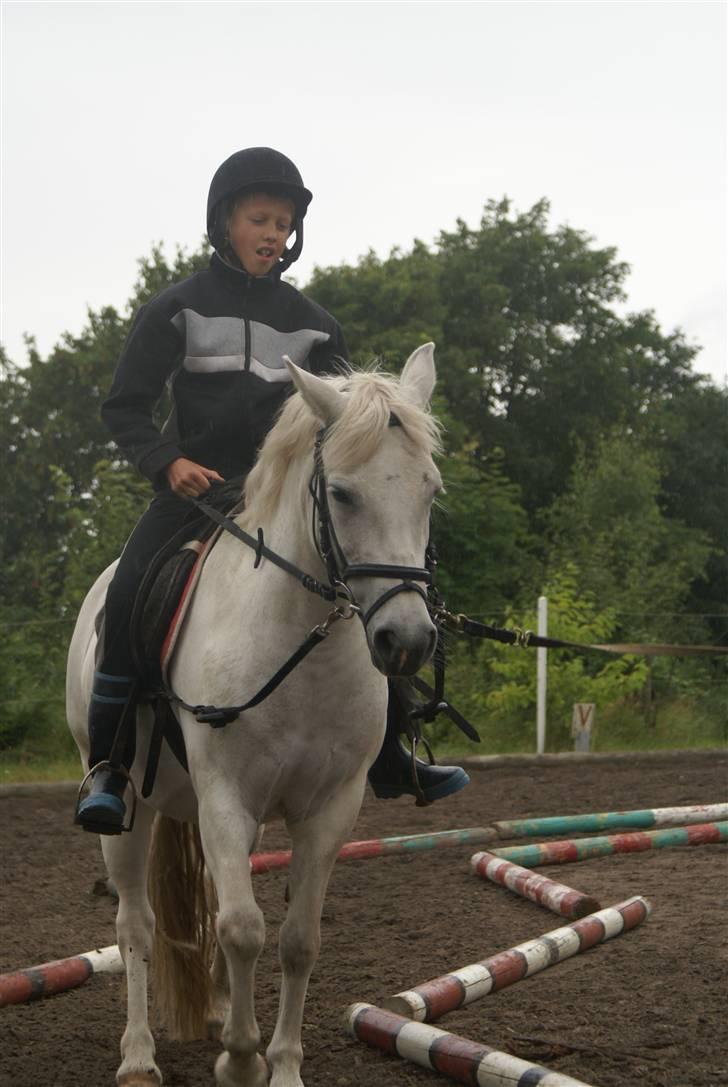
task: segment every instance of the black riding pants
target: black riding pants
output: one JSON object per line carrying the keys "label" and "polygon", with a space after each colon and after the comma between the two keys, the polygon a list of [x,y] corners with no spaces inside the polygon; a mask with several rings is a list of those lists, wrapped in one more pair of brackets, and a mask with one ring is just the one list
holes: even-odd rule
{"label": "black riding pants", "polygon": [[193,504],[168,490],[156,495],[134,529],[123,551],[106,595],[103,659],[99,671],[112,676],[134,676],[135,670],[129,635],[130,622],[137,591],[147,569],[158,550],[168,542],[187,522],[199,517],[199,512]]}

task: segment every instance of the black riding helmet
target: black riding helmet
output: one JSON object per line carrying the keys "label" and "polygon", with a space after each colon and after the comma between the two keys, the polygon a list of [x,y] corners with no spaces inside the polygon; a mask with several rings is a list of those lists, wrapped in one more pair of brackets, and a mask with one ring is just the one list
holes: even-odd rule
{"label": "black riding helmet", "polygon": [[209,239],[216,250],[220,252],[225,248],[226,221],[232,198],[244,192],[263,192],[287,197],[294,203],[295,213],[292,230],[296,235],[293,245],[285,251],[277,266],[282,272],[300,256],[303,245],[303,222],[312,194],[303,184],[301,175],[294,163],[282,153],[267,147],[253,147],[236,152],[223,162],[214,175],[210,187],[207,205],[207,230]]}

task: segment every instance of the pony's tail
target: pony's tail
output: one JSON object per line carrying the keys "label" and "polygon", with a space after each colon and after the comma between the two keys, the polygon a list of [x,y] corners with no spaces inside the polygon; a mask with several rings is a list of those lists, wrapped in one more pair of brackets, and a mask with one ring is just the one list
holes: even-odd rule
{"label": "pony's tail", "polygon": [[214,920],[216,906],[211,881],[207,880],[198,826],[157,815],[152,838],[149,868],[149,900],[156,917],[156,923],[151,975],[154,1011],[172,1036],[180,1040],[193,1040],[206,1037],[212,994],[210,968],[215,947]]}

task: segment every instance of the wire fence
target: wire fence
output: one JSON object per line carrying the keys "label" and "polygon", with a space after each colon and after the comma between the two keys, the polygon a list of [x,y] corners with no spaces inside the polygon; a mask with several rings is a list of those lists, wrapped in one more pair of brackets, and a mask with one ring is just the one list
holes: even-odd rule
{"label": "wire fence", "polygon": [[[619,611],[617,615],[647,618],[685,618],[720,619],[726,621],[726,629],[724,633],[728,635],[728,612],[711,613],[686,611],[682,612],[659,612]],[[26,627],[47,627],[57,625],[68,625],[76,622],[76,615],[69,617],[45,618],[4,621],[0,620],[0,629],[14,629]],[[40,698],[16,698],[0,700],[0,707],[29,707],[43,705],[62,705],[65,701],[63,694],[53,694]],[[498,618],[502,623],[510,617],[503,614],[499,617],[483,613],[481,614],[471,614],[470,618],[482,621],[495,622]],[[728,685],[728,680],[714,680],[712,685]],[[559,614],[555,607],[552,614]],[[58,675],[58,681],[62,682],[62,677]]]}
{"label": "wire fence", "polygon": [[0,629],[27,626],[55,625],[56,624],[66,624],[75,622],[76,617],[41,619],[22,620],[10,621],[0,621]]}
{"label": "wire fence", "polygon": [[[686,611],[678,612],[659,612],[625,611],[614,611],[616,616],[651,618],[687,618],[720,619],[728,621],[728,612],[711,613]],[[39,626],[75,623],[76,615],[69,617],[5,621],[0,619],[0,629],[6,628],[28,626]],[[496,619],[504,621],[513,613],[503,614],[484,613],[469,613],[469,617],[477,620]],[[558,614],[558,608],[554,606],[551,610],[552,614]]]}

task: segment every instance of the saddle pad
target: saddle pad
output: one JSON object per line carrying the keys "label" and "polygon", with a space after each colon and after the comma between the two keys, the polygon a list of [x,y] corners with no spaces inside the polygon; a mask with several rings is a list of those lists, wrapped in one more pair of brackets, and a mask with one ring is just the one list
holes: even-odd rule
{"label": "saddle pad", "polygon": [[163,682],[167,682],[169,668],[177,643],[180,632],[205,562],[212,548],[223,530],[219,526],[205,542],[194,540],[185,545],[183,550],[188,549],[196,556],[180,593],[176,609],[172,615],[159,654],[159,661]]}
{"label": "saddle pad", "polygon": [[144,598],[137,602],[137,621],[133,623],[135,650],[146,684],[158,688],[160,680],[166,682],[168,671],[181,630],[205,561],[221,530],[216,529],[206,540],[192,539],[180,545],[155,569],[153,582],[144,584]]}

